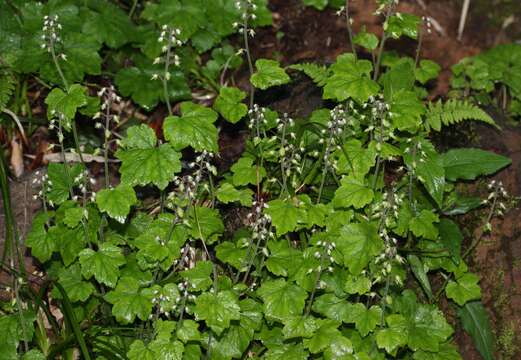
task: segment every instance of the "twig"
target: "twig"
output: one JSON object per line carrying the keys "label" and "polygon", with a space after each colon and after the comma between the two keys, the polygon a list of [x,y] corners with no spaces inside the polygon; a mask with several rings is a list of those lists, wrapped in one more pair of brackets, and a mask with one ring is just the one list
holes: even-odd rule
{"label": "twig", "polygon": [[460,19],[458,30],[458,38],[457,36],[458,41],[461,41],[465,25],[468,12],[470,5],[470,0],[464,0],[464,1],[461,14]]}

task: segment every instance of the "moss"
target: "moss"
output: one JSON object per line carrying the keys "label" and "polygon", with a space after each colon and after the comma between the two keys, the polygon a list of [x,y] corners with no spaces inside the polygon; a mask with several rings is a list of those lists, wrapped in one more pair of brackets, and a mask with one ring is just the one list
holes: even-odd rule
{"label": "moss", "polygon": [[499,348],[504,360],[509,360],[514,358],[519,349],[518,345],[519,341],[516,330],[516,326],[515,322],[511,321],[510,323],[504,325],[501,330],[497,340]]}

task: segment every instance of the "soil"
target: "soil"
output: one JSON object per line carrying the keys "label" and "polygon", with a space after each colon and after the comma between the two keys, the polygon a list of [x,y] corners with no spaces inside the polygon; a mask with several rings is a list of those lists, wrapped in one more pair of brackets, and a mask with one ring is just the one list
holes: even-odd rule
{"label": "soil", "polygon": [[[465,57],[474,55],[501,42],[521,40],[521,23],[514,23],[504,26],[510,15],[521,16],[521,5],[517,4],[519,0],[473,0],[462,41],[457,41],[457,31],[462,1],[450,0],[401,0],[398,10],[432,18],[437,25],[431,33],[424,32],[421,58],[435,60],[442,68],[440,76],[431,89],[431,98],[443,97],[449,89],[450,67]],[[480,275],[484,303],[491,317],[494,330],[499,340],[498,359],[521,359],[521,267],[521,208],[513,207],[501,218],[493,221],[493,232],[480,243],[470,264],[471,270]],[[333,63],[338,55],[351,49],[347,36],[345,18],[337,16],[332,8],[320,11],[302,5],[301,0],[268,0],[274,19],[274,27],[259,30],[251,45],[254,58],[276,58],[286,65],[302,62]],[[512,159],[512,166],[493,177],[502,181],[510,194],[517,197],[521,196],[521,127],[506,122],[498,113],[496,119],[503,129],[499,132],[484,126],[474,125],[462,132],[456,129],[457,137],[448,133],[448,139],[440,139],[440,143],[449,142],[451,146],[455,146],[453,139],[457,139],[457,145],[471,145],[502,154]],[[291,85],[272,92],[260,92],[255,95],[260,105],[267,105],[280,112],[287,112],[294,118],[305,117],[322,104],[321,92],[304,75]],[[11,182],[12,203],[21,234],[25,234],[38,205],[32,200],[34,172],[20,180]],[[247,133],[241,125],[223,125],[219,142],[221,152],[220,169],[228,168],[242,153]],[[374,0],[352,0],[350,4],[355,33],[365,26],[368,31],[379,34],[381,30],[380,20],[374,16]],[[462,329],[456,328],[455,339],[465,360],[481,359],[470,338]],[[388,41],[388,48],[397,50],[402,54],[414,56],[416,52],[416,42],[406,41]],[[246,73],[238,72],[234,81],[241,87],[248,88],[248,78]],[[467,228],[466,240],[468,244],[481,231]],[[0,207],[0,227],[3,227],[3,212]],[[481,192],[483,187],[478,185],[473,189],[477,193]],[[461,139],[461,133],[468,135],[469,139]],[[480,219],[473,218],[472,223],[479,223]],[[359,54],[363,57],[370,58],[370,54]],[[508,9],[503,14],[499,9]],[[151,116],[160,115],[162,110]]]}

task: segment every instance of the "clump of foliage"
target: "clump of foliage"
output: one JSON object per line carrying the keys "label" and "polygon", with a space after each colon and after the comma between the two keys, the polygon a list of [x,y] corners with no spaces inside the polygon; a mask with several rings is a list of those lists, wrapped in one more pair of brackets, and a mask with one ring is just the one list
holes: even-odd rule
{"label": "clump of foliage", "polygon": [[[13,268],[13,301],[3,307],[0,323],[8,334],[0,339],[1,359],[72,357],[76,348],[84,359],[229,359],[252,358],[275,359],[461,359],[452,341],[453,330],[436,303],[445,296],[459,312],[465,328],[478,339],[481,353],[492,357],[485,314],[480,299],[479,277],[469,271],[466,261],[479,239],[463,250],[462,235],[453,217],[483,206],[489,209],[484,229],[489,231],[491,218],[502,213],[507,195],[501,183],[490,182],[488,200],[462,197],[454,185],[494,173],[511,163],[507,158],[478,149],[454,149],[440,154],[428,137],[445,125],[473,119],[495,124],[482,110],[466,102],[428,103],[424,84],[436,78],[439,68],[432,62],[383,55],[386,38],[418,37],[419,18],[395,12],[396,1],[379,1],[385,32],[381,39],[370,33],[355,34],[359,48],[338,57],[333,65],[299,64],[285,68],[272,59],[253,60],[249,49],[254,24],[269,24],[265,1],[165,1],[147,3],[138,16],[103,2],[57,0],[35,6],[25,2],[14,5],[16,16],[8,24],[11,40],[24,46],[8,48],[6,59],[16,77],[34,72],[52,88],[46,98],[50,130],[54,130],[65,161],[68,141],[73,141],[80,162],[51,164],[40,182],[44,210],[36,217],[25,242],[47,273],[35,290],[21,268]],[[292,71],[302,71],[315,81],[332,107],[316,109],[308,119],[295,119],[255,104],[255,89],[262,91],[291,82]],[[91,119],[101,134],[106,176],[112,156],[119,161],[120,184],[112,184],[107,175],[102,189],[95,193],[77,132],[77,122]],[[146,124],[127,126],[125,136],[115,142],[114,134],[121,124],[114,106],[122,101],[121,96],[129,97],[146,111],[164,102],[169,113],[162,125],[162,137]],[[217,171],[219,122],[246,123],[250,133],[244,154],[227,170]],[[234,31],[242,35],[252,88],[248,94],[217,79],[224,70],[241,65],[235,51],[218,43]],[[115,67],[114,86],[98,87],[95,97],[83,80],[85,75],[101,75],[102,58],[108,67]],[[216,98],[211,108],[190,100],[181,102],[177,113],[169,103],[190,98],[189,85],[215,92]],[[232,208],[243,214],[238,228],[226,229],[223,217]],[[159,198],[151,207],[144,202],[144,192],[157,194]],[[63,324],[57,321],[50,309],[57,305],[65,316]],[[197,54],[211,50],[211,60],[202,65]],[[373,52],[375,62],[359,58],[357,51]],[[133,65],[117,69],[117,59],[128,58]],[[431,278],[445,279],[443,284],[431,285]],[[28,58],[26,51],[35,51],[34,58]],[[8,257],[18,258],[13,249]]]}
{"label": "clump of foliage", "polygon": [[515,44],[500,45],[476,56],[463,59],[461,62],[452,67],[453,77],[451,84],[453,89],[453,96],[474,100],[474,102],[485,105],[496,103],[498,107],[504,111],[513,118],[519,118],[521,114],[521,45]]}

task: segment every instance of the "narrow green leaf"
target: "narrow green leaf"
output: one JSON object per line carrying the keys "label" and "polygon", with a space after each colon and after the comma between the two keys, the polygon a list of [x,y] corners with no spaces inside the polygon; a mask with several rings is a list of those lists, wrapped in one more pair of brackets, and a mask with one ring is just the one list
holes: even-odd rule
{"label": "narrow green leaf", "polygon": [[458,309],[458,314],[462,322],[463,327],[465,330],[472,338],[476,347],[485,360],[495,360],[495,341],[487,312],[480,301],[466,303],[462,308]]}
{"label": "narrow green leaf", "polygon": [[463,240],[463,236],[457,224],[451,220],[443,218],[438,225],[438,228],[441,242],[449,252],[452,258],[456,264],[459,264],[461,257],[461,245]]}
{"label": "narrow green leaf", "polygon": [[413,273],[430,301],[432,301],[433,297],[432,291],[429,279],[427,275],[428,269],[417,256],[413,255],[408,255],[407,259]]}
{"label": "narrow green leaf", "polygon": [[454,181],[458,179],[473,180],[482,175],[490,175],[511,164],[511,159],[497,154],[479,149],[470,148],[466,149],[453,149],[441,155],[442,163],[448,180]]}

